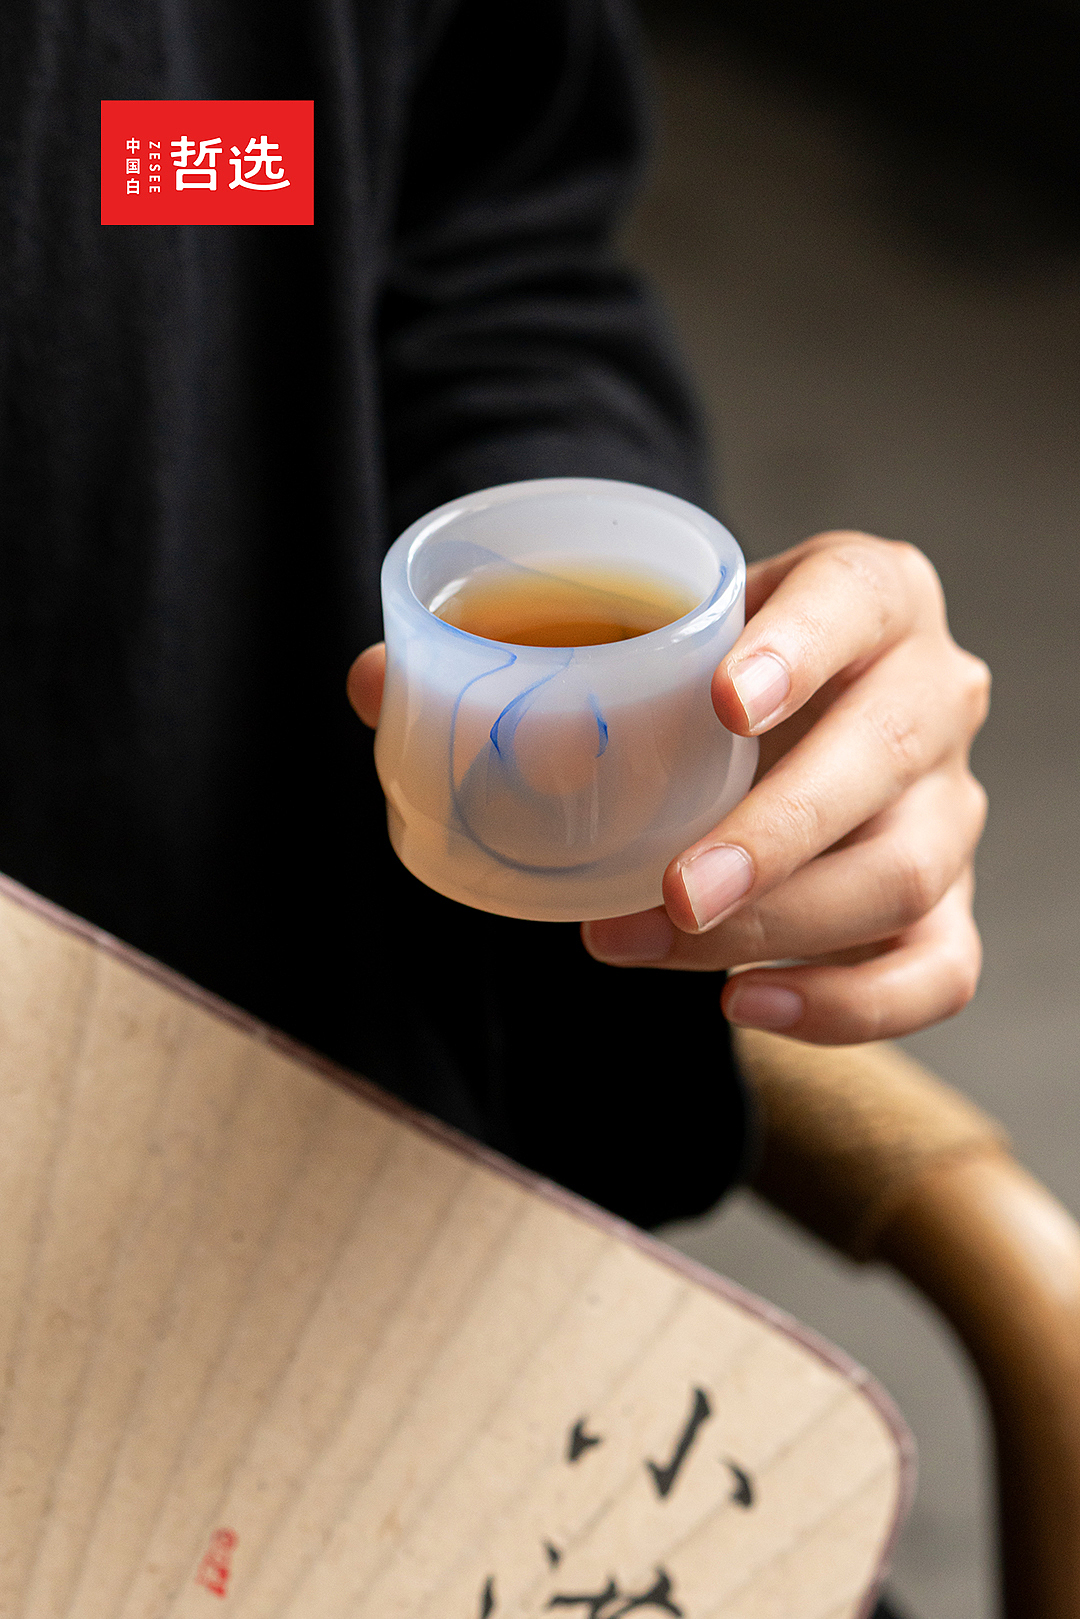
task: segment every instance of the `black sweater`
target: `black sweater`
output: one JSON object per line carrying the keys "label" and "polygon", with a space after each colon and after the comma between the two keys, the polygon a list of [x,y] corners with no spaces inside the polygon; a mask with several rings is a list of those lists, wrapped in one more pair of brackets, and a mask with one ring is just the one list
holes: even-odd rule
{"label": "black sweater", "polygon": [[[393,534],[423,510],[465,490],[532,475],[610,475],[704,499],[699,438],[683,382],[650,299],[612,256],[609,238],[634,182],[640,137],[633,46],[615,0],[7,0],[0,23],[0,312],[0,867],[303,1040],[543,1171],[646,1225],[708,1206],[733,1179],[744,1145],[743,1107],[712,975],[624,972],[591,962],[572,928],[491,918],[438,898],[407,875],[390,852],[368,736],[344,702],[348,663],[379,632],[378,570]],[[315,98],[317,221],[315,227],[101,227],[96,209],[99,99]]]}

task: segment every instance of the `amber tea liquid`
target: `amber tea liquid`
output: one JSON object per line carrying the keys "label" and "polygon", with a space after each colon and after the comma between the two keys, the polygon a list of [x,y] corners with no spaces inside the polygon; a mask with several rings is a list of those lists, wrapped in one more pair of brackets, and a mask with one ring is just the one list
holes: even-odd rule
{"label": "amber tea liquid", "polygon": [[628,640],[654,631],[684,616],[698,604],[688,589],[659,576],[595,564],[586,569],[557,565],[557,572],[527,567],[485,568],[444,588],[430,604],[430,610],[443,620],[471,634],[516,645],[546,647],[588,646]]}

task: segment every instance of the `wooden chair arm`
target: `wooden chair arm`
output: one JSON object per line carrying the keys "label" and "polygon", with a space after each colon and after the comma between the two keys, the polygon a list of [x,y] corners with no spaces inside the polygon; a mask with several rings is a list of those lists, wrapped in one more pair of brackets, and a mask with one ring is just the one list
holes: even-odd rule
{"label": "wooden chair arm", "polygon": [[1006,1619],[1080,1619],[1080,1228],[1066,1210],[1009,1155],[1001,1126],[893,1047],[814,1048],[774,1035],[739,1030],[736,1046],[762,1118],[762,1153],[751,1184],[766,1199],[851,1257],[888,1261],[933,1301],[963,1342],[981,1378],[991,1414],[995,1439],[1002,1586]]}

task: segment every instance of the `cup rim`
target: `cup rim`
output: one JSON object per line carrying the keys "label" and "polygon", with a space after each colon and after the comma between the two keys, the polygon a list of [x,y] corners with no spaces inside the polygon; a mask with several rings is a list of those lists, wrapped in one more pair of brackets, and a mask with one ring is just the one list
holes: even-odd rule
{"label": "cup rim", "polygon": [[[722,623],[740,598],[745,584],[746,563],[735,536],[713,516],[690,502],[652,487],[616,480],[592,478],[561,477],[518,481],[478,490],[445,503],[415,520],[390,546],[381,569],[384,601],[391,596],[397,609],[426,633],[443,633],[482,647],[505,649],[544,661],[571,653],[590,662],[662,650]],[[628,640],[563,647],[536,646],[498,640],[463,630],[432,613],[414,592],[409,576],[414,556],[427,541],[461,517],[495,506],[570,494],[589,499],[616,498],[651,506],[687,521],[714,550],[721,574],[712,594],[675,621]]]}

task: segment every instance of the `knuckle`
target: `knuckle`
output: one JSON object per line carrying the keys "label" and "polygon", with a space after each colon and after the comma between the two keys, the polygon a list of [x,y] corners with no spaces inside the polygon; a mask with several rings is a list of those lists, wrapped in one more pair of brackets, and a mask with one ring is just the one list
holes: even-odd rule
{"label": "knuckle", "polygon": [[947,981],[947,995],[945,1016],[954,1016],[966,1007],[973,999],[977,990],[981,971],[981,952],[976,948],[963,957],[952,962]]}
{"label": "knuckle", "polygon": [[925,588],[929,586],[936,599],[943,600],[943,591],[938,573],[930,559],[919,547],[908,541],[890,541],[898,565],[912,582]]}
{"label": "knuckle", "polygon": [[989,806],[989,798],[986,790],[974,775],[969,770],[965,774],[965,786],[968,796],[970,818],[974,835],[973,842],[978,841],[986,824]]}
{"label": "knuckle", "polygon": [[848,1020],[852,1043],[872,1042],[887,1037],[893,1029],[895,1020],[892,1014],[892,1009],[886,999],[875,989],[863,996],[858,1007],[849,1009]]}
{"label": "knuckle", "polygon": [[885,754],[898,785],[905,788],[921,775],[923,764],[923,745],[918,717],[889,707],[873,709],[869,717],[870,723]]}
{"label": "knuckle", "polygon": [[820,850],[827,835],[825,829],[827,809],[817,798],[812,786],[792,786],[772,803],[767,828],[769,839],[776,849],[785,851],[788,863],[797,865]]}
{"label": "knuckle", "polygon": [[836,565],[853,574],[879,597],[883,614],[890,613],[898,588],[913,605],[920,604],[923,613],[929,605],[943,623],[945,612],[944,591],[936,568],[925,553],[910,541],[889,539],[857,531],[839,531],[827,536],[827,553]]}
{"label": "knuckle", "polygon": [[944,590],[936,568],[923,551],[908,541],[892,541],[894,563],[920,618],[929,608],[931,617],[943,628],[946,622],[946,607]]}
{"label": "knuckle", "polygon": [[981,973],[982,959],[981,939],[974,921],[968,912],[964,925],[955,938],[945,960],[942,964],[941,981],[945,1009],[941,1016],[954,1016],[971,1002],[977,990]]}
{"label": "knuckle", "polygon": [[839,537],[827,551],[828,563],[854,582],[873,604],[882,629],[890,617],[894,565],[890,554],[894,542],[886,541],[873,536],[851,533]]}
{"label": "knuckle", "polygon": [[984,723],[989,713],[992,678],[989,666],[980,658],[963,650],[960,655],[962,660],[961,684],[964,703],[972,734],[979,730]]}
{"label": "knuckle", "polygon": [[894,617],[897,598],[897,569],[891,555],[894,542],[868,534],[838,531],[818,537],[822,544],[811,552],[819,602],[857,601],[860,614],[869,614],[878,638],[885,634]]}
{"label": "knuckle", "polygon": [[767,915],[767,907],[752,905],[745,908],[720,926],[715,952],[722,967],[742,966],[771,959],[778,954],[773,941],[773,930]]}
{"label": "knuckle", "polygon": [[925,849],[911,845],[904,845],[898,852],[894,875],[895,891],[895,911],[899,925],[903,927],[911,926],[929,913],[941,898],[947,885],[947,880],[940,868],[939,862]]}

